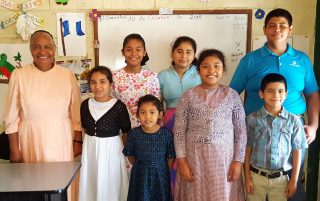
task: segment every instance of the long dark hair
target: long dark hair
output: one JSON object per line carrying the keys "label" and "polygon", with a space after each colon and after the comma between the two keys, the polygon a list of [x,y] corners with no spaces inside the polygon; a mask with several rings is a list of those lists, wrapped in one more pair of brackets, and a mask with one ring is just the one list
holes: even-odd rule
{"label": "long dark hair", "polygon": [[[124,52],[124,49],[126,45],[127,45],[129,41],[134,39],[137,40],[141,41],[143,45],[144,50],[146,50],[145,42],[141,35],[136,33],[132,33],[132,34],[127,35],[124,40],[123,42],[122,53]],[[147,53],[147,51],[141,62],[141,66],[144,66],[149,59],[149,57]]]}
{"label": "long dark hair", "polygon": [[[197,45],[194,39],[190,37],[186,36],[181,36],[177,38],[172,45],[171,52],[172,54],[176,48],[182,43],[190,43],[194,52],[195,55],[197,50]],[[197,58],[195,57],[191,64],[196,65],[197,63]],[[175,65],[174,61],[171,61],[172,65]]]}

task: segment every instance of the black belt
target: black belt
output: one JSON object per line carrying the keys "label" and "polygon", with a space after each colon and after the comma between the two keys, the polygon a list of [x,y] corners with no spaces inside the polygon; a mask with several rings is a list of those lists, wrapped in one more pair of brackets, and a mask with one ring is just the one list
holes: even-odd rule
{"label": "black belt", "polygon": [[281,176],[289,174],[289,171],[280,171],[272,173],[268,173],[260,170],[254,167],[250,166],[250,170],[262,176],[264,176],[270,179],[281,177]]}

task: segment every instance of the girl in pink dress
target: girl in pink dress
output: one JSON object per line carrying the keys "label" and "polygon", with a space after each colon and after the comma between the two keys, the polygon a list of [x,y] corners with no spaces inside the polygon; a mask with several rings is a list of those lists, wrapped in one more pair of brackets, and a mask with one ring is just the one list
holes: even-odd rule
{"label": "girl in pink dress", "polygon": [[125,61],[127,65],[123,68],[113,72],[113,78],[114,80],[112,88],[114,97],[121,100],[126,106],[128,110],[130,118],[132,128],[136,127],[140,125],[136,115],[137,107],[137,102],[139,98],[150,93],[160,99],[160,89],[159,82],[157,74],[148,70],[142,68],[145,62],[149,60],[146,50],[145,43],[144,39],[138,34],[130,34],[124,39],[122,53],[125,58]]}
{"label": "girl in pink dress", "polygon": [[174,140],[178,165],[178,169],[174,196],[175,201],[244,201],[244,195],[241,175],[245,154],[246,138],[245,113],[239,95],[232,89],[219,83],[225,70],[226,70],[223,53],[217,50],[212,49],[205,50],[200,54],[197,68],[202,81],[202,84],[188,90],[182,96],[177,106],[175,123],[174,128]]}

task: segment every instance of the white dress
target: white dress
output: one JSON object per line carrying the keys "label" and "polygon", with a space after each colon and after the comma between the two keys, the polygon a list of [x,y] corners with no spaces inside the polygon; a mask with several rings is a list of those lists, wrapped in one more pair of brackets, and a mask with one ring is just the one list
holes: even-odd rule
{"label": "white dress", "polygon": [[[101,137],[91,136],[86,134],[83,141],[82,164],[80,174],[79,197],[79,201],[127,201],[127,196],[129,181],[128,173],[126,167],[126,163],[124,155],[122,154],[123,144],[120,136],[108,137]],[[118,100],[114,98],[107,102],[96,102],[92,97],[89,101],[89,109],[91,114],[95,121],[96,121],[112,108],[117,101]]]}

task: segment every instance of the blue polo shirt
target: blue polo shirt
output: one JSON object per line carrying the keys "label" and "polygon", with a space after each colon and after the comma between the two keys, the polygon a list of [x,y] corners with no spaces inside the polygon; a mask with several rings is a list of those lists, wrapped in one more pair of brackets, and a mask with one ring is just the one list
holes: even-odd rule
{"label": "blue polo shirt", "polygon": [[177,103],[179,100],[182,94],[188,89],[198,85],[202,82],[196,68],[196,66],[192,65],[185,73],[181,80],[178,74],[172,66],[169,68],[160,72],[158,75],[159,80],[160,84],[160,88],[162,97],[166,104],[167,109],[168,108],[176,108]]}
{"label": "blue polo shirt", "polygon": [[288,94],[283,104],[286,110],[294,114],[303,114],[306,110],[306,103],[303,94],[310,94],[318,91],[318,87],[311,62],[306,54],[300,51],[294,49],[288,44],[286,52],[279,56],[273,53],[266,44],[261,48],[256,50],[248,54],[242,58],[234,74],[230,84],[230,87],[236,90],[239,94],[246,89],[247,95],[244,106],[247,115],[260,109],[264,103],[262,99],[258,95],[261,82],[265,75],[271,73],[278,73],[284,76],[287,82]]}

